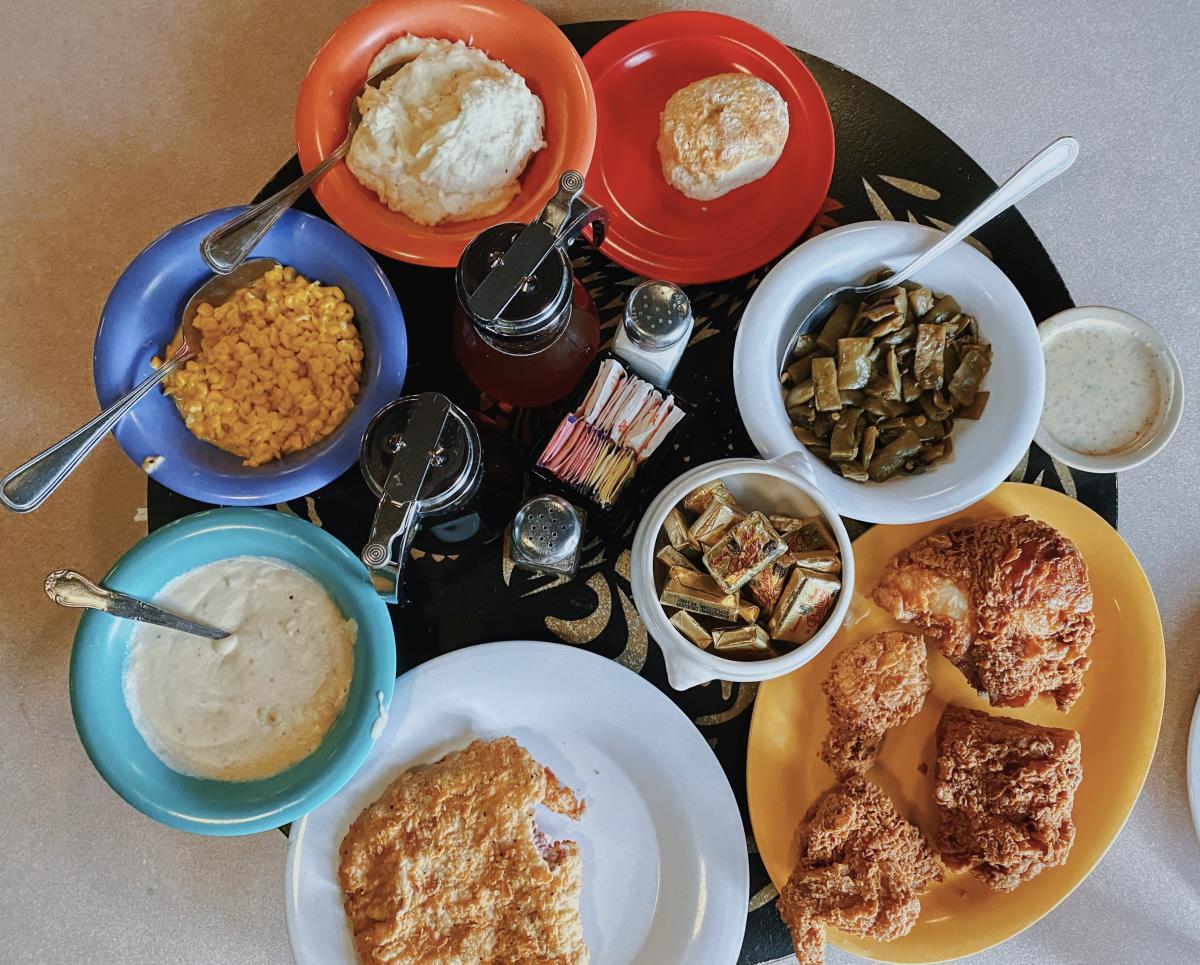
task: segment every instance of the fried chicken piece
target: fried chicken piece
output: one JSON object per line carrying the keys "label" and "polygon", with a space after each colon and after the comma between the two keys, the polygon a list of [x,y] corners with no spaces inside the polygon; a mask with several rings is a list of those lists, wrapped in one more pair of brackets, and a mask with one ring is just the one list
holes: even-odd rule
{"label": "fried chicken piece", "polygon": [[950,525],[914,544],[891,560],[873,594],[874,601],[900,620],[920,626],[967,679],[994,706],[1021,707],[1045,693],[1052,695],[1059,710],[1067,710],[1083,690],[1083,676],[1091,660],[1085,655],[1093,635],[1092,593],[1085,563],[1072,542],[1045,523],[1020,515]]}
{"label": "fried chicken piece", "polygon": [[824,959],[825,930],[827,926],[885,942],[908,934],[920,913],[919,895],[934,881],[942,879],[942,872],[928,843],[918,828],[898,814],[886,793],[865,779],[856,778],[829,790],[812,806],[797,830],[797,863],[776,904],[792,934],[796,955],[802,965],[821,965]]}
{"label": "fried chicken piece", "polygon": [[1065,863],[1076,833],[1072,817],[1074,793],[1082,777],[1080,739],[1076,731],[1035,725],[950,704],[946,707],[937,730],[937,760],[934,796],[939,815],[936,843],[945,862],[955,869],[968,869],[997,891],[1010,891],[1047,868]]}
{"label": "fried chicken piece", "polygon": [[821,687],[828,698],[828,713],[831,729],[820,750],[820,756],[841,780],[864,774],[873,764],[887,730],[900,725],[921,710],[930,688],[924,641],[920,637],[896,631],[878,633],[842,651],[833,661]]}
{"label": "fried chicken piece", "polygon": [[589,960],[579,914],[583,864],[575,841],[551,841],[533,822],[537,803],[577,820],[585,805],[510,736],[490,741],[477,741],[429,766],[411,769],[397,778],[352,824],[341,846],[339,876],[359,955],[364,963],[489,963],[493,965],[583,965]]}

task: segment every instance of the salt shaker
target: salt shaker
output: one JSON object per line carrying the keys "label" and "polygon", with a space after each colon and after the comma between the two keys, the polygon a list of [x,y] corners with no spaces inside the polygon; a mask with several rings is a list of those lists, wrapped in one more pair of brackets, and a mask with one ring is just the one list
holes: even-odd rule
{"label": "salt shaker", "polygon": [[536,572],[571,578],[577,571],[582,547],[584,522],[582,512],[565,499],[555,495],[543,495],[532,498],[521,507],[513,520],[509,536],[510,559],[515,566]]}
{"label": "salt shaker", "polygon": [[694,324],[690,301],[679,287],[667,281],[652,280],[641,283],[630,294],[626,302],[623,320],[613,341],[612,352],[623,360],[640,376],[660,388],[667,387],[688,343]]}

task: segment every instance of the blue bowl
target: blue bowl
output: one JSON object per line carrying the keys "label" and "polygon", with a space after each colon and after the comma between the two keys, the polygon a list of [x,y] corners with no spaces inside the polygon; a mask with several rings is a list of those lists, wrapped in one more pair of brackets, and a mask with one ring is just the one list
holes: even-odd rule
{"label": "blue bowl", "polygon": [[206,563],[241,555],[273,557],[295,566],[319,581],[345,616],[358,622],[353,674],[346,704],[316,752],[284,771],[263,781],[227,782],[186,776],[170,769],[150,750],[136,728],[123,698],[123,676],[134,624],[97,611],[86,611],[76,633],[70,663],[70,697],[76,726],[86,752],[101,775],[120,796],[144,814],[171,827],[206,835],[241,835],[273,828],[299,818],[334,795],[363,763],[372,746],[371,728],[380,715],[380,693],[384,707],[390,705],[396,674],[395,637],[387,608],[373,589],[366,569],[340,541],[304,520],[270,510],[238,508],[209,510],[186,517],[157,530],[133,546],[104,578],[104,585],[139,597],[152,598],[172,579]]}
{"label": "blue bowl", "polygon": [[[365,352],[362,387],[354,407],[338,430],[315,445],[259,467],[244,467],[239,458],[197,438],[187,429],[173,401],[155,389],[118,422],[113,434],[128,456],[139,466],[148,455],[165,457],[153,478],[176,492],[208,503],[232,505],[271,505],[307,494],[336,478],[356,462],[363,433],[375,412],[401,395],[407,362],[407,340],[402,310],[388,280],[370,254],[335,225],[315,217],[289,209],[270,230],[251,256],[272,258],[310,278],[342,288],[355,313]],[[196,217],[168,231],[142,251],[119,278],[103,310],[94,348],[94,380],[101,407],[106,407],[151,373],[150,358],[161,355],[179,325],[186,301],[212,275],[198,252],[202,237],[245,208],[231,207]]]}

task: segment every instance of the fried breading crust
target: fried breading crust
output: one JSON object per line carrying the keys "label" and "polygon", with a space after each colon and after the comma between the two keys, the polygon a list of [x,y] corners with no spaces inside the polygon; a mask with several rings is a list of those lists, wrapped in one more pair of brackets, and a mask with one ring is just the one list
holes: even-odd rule
{"label": "fried breading crust", "polygon": [[1035,725],[950,704],[946,707],[937,730],[938,751],[934,797],[939,813],[937,846],[947,864],[956,869],[969,869],[995,890],[1010,891],[1047,868],[1065,863],[1076,833],[1072,818],[1074,793],[1082,778],[1080,738],[1076,731]]}
{"label": "fried breading crust", "polygon": [[876,633],[836,655],[821,686],[828,699],[828,713],[831,729],[820,750],[820,756],[841,780],[864,774],[873,764],[887,730],[900,725],[921,710],[930,688],[925,643],[920,637],[896,631]]}
{"label": "fried breading crust", "polygon": [[780,914],[792,933],[796,953],[801,965],[819,965],[823,962],[826,925],[884,942],[908,934],[920,913],[919,895],[934,881],[942,879],[942,871],[922,831],[898,814],[887,795],[866,779],[857,778],[830,789],[812,806],[797,830],[797,862],[777,902]]}
{"label": "fried breading crust", "polygon": [[1083,676],[1091,660],[1085,655],[1094,631],[1092,592],[1085,564],[1073,542],[1045,523],[1020,515],[951,525],[915,543],[891,560],[873,594],[874,601],[900,620],[920,626],[981,694],[994,706],[1023,707],[1043,693],[1051,694],[1060,710],[1067,710],[1083,690]]}
{"label": "fried breading crust", "polygon": [[578,846],[572,841],[549,842],[534,826],[535,804],[578,819],[585,805],[510,736],[490,741],[477,741],[427,767],[413,769],[399,776],[352,824],[342,844],[339,877],[359,954],[364,963],[480,963],[538,965],[580,965],[589,961],[579,915],[582,869]]}

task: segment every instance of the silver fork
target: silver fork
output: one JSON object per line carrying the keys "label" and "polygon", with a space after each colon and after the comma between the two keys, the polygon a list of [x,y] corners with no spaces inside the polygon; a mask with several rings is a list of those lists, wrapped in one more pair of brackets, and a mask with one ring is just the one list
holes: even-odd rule
{"label": "silver fork", "polygon": [[826,294],[804,317],[790,340],[781,364],[781,374],[789,362],[796,343],[802,333],[808,332],[815,323],[829,316],[840,303],[852,300],[862,300],[906,281],[960,241],[1037,189],[1067,170],[1075,161],[1079,152],[1079,144],[1073,137],[1065,136],[1057,139],[1019,169],[951,230],[907,265],[882,280],[871,284],[842,286]]}

